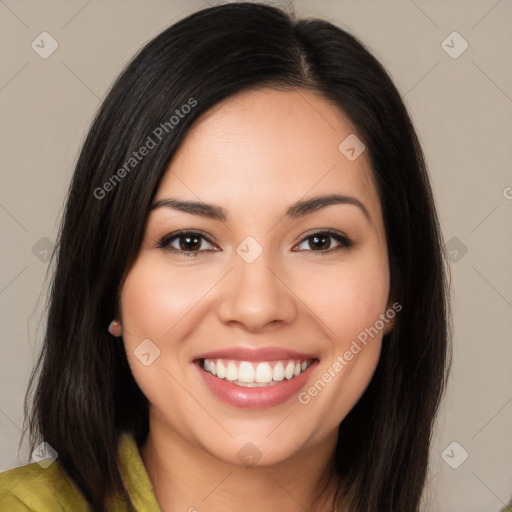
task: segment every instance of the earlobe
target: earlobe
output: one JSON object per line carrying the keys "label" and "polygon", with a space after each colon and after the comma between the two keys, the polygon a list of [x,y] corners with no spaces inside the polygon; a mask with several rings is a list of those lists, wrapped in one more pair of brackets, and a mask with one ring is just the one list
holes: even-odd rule
{"label": "earlobe", "polygon": [[388,303],[387,308],[385,313],[386,323],[384,330],[384,335],[390,334],[393,330],[395,324],[396,316],[396,311],[394,307],[395,302],[390,298]]}
{"label": "earlobe", "polygon": [[113,319],[108,328],[109,333],[113,336],[116,337],[120,337],[122,334],[122,327],[119,321],[115,319]]}
{"label": "earlobe", "polygon": [[393,329],[394,325],[394,318],[393,320],[389,320],[384,330],[384,335],[387,335],[391,333]]}

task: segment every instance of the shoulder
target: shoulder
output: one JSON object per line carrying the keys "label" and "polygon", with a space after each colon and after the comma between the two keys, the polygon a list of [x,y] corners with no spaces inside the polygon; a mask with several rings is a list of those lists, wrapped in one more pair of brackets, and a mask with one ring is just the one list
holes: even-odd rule
{"label": "shoulder", "polygon": [[36,462],[0,473],[0,509],[15,512],[24,512],[28,511],[41,512],[58,510],[86,512],[87,508],[85,501],[74,485],[70,481],[58,462],[55,461],[45,468]]}

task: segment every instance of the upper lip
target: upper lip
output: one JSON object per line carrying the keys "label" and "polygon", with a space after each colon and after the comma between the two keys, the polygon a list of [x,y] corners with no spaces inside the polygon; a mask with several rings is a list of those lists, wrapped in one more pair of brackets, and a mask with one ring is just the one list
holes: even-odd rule
{"label": "upper lip", "polygon": [[238,347],[231,347],[225,349],[213,351],[201,354],[195,357],[194,360],[203,359],[228,359],[244,361],[270,361],[294,359],[307,361],[316,358],[313,355],[276,347],[262,347],[258,348]]}

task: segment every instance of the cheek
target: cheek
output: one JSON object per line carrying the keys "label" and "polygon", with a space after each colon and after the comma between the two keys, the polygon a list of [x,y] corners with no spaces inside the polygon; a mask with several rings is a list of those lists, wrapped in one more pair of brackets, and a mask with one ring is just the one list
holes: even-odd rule
{"label": "cheek", "polygon": [[348,345],[362,332],[374,325],[380,314],[385,313],[389,292],[389,272],[386,252],[376,250],[363,252],[345,264],[319,268],[305,281],[305,285],[309,288],[308,303],[326,326],[326,334],[333,344],[333,348],[337,353]]}
{"label": "cheek", "polygon": [[319,371],[319,378],[298,398],[301,404],[312,404],[317,410],[317,417],[330,418],[322,428],[333,428],[342,421],[362,395],[370,382],[379,361],[383,333],[381,315],[386,312],[389,290],[389,272],[386,252],[376,250],[360,254],[360,258],[352,260],[350,265],[340,266],[336,272],[331,271],[323,280],[326,284],[311,299],[316,302],[315,310],[327,326],[326,333],[330,347]]}
{"label": "cheek", "polygon": [[[182,334],[181,330],[185,322],[181,322],[204,293],[204,282],[194,277],[194,273],[175,269],[171,271],[168,265],[162,264],[161,259],[155,261],[151,254],[142,254],[130,270],[121,290],[121,319],[123,327],[123,339],[128,361],[136,382],[151,403],[161,403],[164,399],[169,405],[179,406],[184,411],[188,404],[175,402],[177,394],[167,393],[174,384],[173,375],[181,379],[179,374],[184,356],[180,349],[179,339]],[[148,365],[144,364],[141,354],[150,352]],[[151,340],[151,344],[146,343],[144,352],[141,349],[143,340]]]}
{"label": "cheek", "polygon": [[150,258],[141,257],[128,274],[121,293],[123,328],[129,334],[125,340],[133,343],[138,339],[151,338],[172,340],[173,336],[167,337],[177,323],[181,321],[193,308],[205,293],[205,284],[208,280],[204,275],[184,268],[171,270],[165,265],[152,263]]}

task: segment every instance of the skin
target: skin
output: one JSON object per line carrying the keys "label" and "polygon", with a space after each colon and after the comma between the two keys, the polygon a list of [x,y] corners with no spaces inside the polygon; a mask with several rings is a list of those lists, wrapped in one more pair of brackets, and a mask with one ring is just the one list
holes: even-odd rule
{"label": "skin", "polygon": [[[210,393],[191,361],[202,352],[236,346],[277,346],[312,354],[320,360],[304,390],[318,380],[366,327],[372,326],[391,305],[388,256],[381,207],[366,152],[351,162],[338,149],[340,142],[357,131],[339,108],[312,92],[297,89],[286,91],[263,88],[237,94],[214,107],[196,122],[180,146],[162,180],[154,201],[171,197],[220,205],[230,217],[226,223],[163,207],[150,211],[140,252],[122,284],[120,316],[124,343],[134,377],[150,403],[150,435],[140,452],[162,511],[277,511],[332,510],[332,488],[328,488],[318,503],[313,500],[324,481],[320,475],[329,469],[337,439],[338,426],[367,388],[378,362],[383,334],[392,329],[391,321],[305,406],[295,396],[281,405],[255,410],[228,405]],[[331,205],[298,219],[284,220],[285,211],[293,202],[335,192],[358,198],[369,212],[370,220],[354,204]],[[161,238],[178,230],[202,230],[212,243],[200,237],[199,257],[180,254],[180,238],[170,242],[173,249],[157,247]],[[346,235],[357,244],[347,249],[331,238],[318,248],[309,236],[329,228]],[[143,339],[149,339],[161,350],[159,357],[146,367],[133,354]],[[264,250],[250,265],[235,250],[248,235],[254,238]],[[236,454],[249,441],[262,453],[259,462],[247,468]]]}

